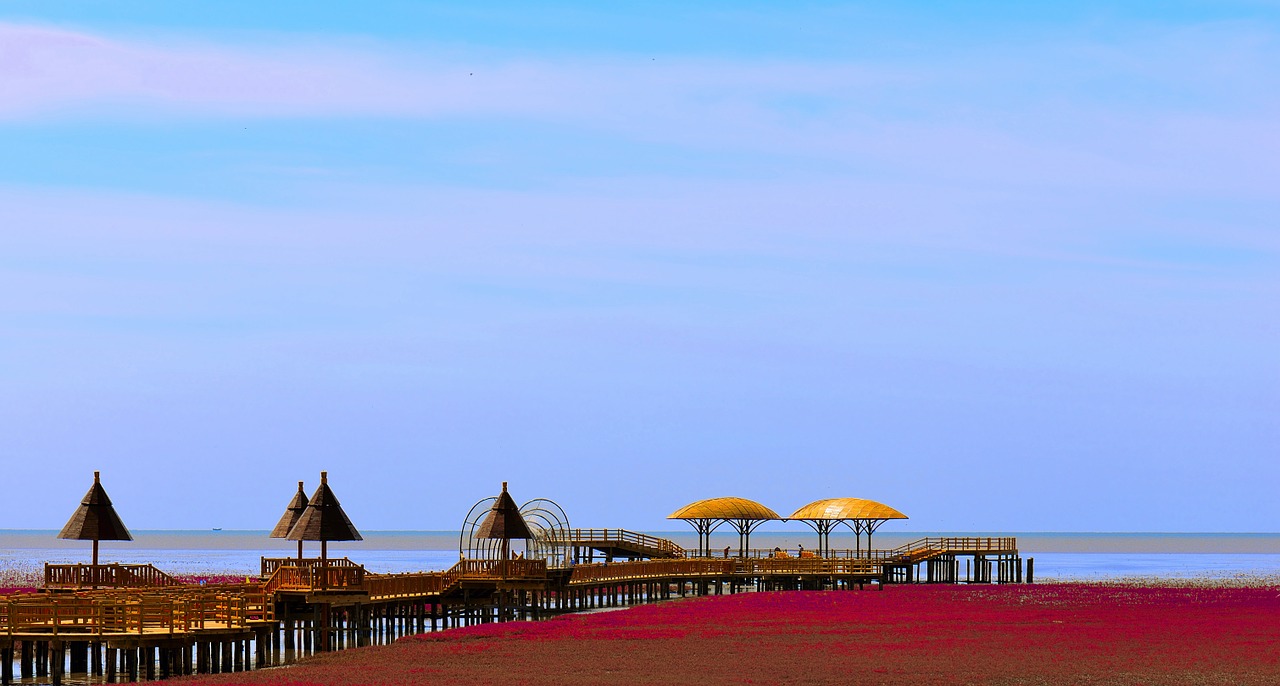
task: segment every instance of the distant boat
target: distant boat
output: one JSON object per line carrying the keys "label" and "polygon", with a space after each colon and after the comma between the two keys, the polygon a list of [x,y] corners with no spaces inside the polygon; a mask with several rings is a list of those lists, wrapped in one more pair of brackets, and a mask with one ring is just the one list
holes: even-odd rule
{"label": "distant boat", "polygon": [[211,530],[216,531],[222,531],[222,528],[214,528]]}

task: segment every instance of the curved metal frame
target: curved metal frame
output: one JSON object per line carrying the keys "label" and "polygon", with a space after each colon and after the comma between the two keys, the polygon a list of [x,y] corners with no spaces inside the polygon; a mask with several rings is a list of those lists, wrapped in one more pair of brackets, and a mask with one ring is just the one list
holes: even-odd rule
{"label": "curved metal frame", "polygon": [[569,531],[570,527],[568,515],[558,503],[549,499],[538,498],[529,501],[520,507],[520,513],[535,538],[526,540],[525,557],[533,559],[541,559],[547,562],[548,567],[556,568],[567,566],[569,559],[569,547],[565,542],[570,539]]}
{"label": "curved metal frame", "polygon": [[501,541],[497,539],[483,539],[475,537],[475,532],[497,499],[496,495],[479,500],[469,511],[465,518],[460,532],[459,549],[460,559],[488,559],[495,560],[501,557]]}
{"label": "curved metal frame", "polygon": [[[538,498],[527,502],[519,509],[534,538],[513,540],[523,542],[523,553],[526,558],[546,560],[549,567],[564,567],[568,561],[567,547],[561,542],[569,539],[569,518],[561,506],[550,499]],[[479,538],[475,533],[497,500],[495,495],[476,502],[466,515],[460,532],[459,545],[460,559],[499,560],[502,555],[502,540]],[[512,552],[520,550],[517,546]]]}

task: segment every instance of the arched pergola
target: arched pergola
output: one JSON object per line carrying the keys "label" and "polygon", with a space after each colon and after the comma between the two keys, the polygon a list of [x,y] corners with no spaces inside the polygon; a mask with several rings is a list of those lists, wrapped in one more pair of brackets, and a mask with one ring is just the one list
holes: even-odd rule
{"label": "arched pergola", "polygon": [[832,498],[815,501],[796,510],[788,519],[803,521],[818,533],[819,541],[818,555],[824,556],[829,553],[829,534],[838,524],[842,523],[854,531],[857,537],[857,554],[861,555],[861,535],[865,532],[868,536],[868,553],[871,549],[871,536],[878,527],[890,519],[908,519],[906,515],[891,507],[875,501],[858,498]]}
{"label": "arched pergola", "polygon": [[757,502],[748,499],[736,497],[719,497],[698,501],[685,506],[668,516],[668,519],[678,519],[688,521],[699,534],[698,557],[710,556],[709,543],[710,534],[723,523],[728,523],[739,533],[739,556],[745,556],[749,546],[749,538],[752,531],[765,521],[780,520],[781,518],[775,511]]}

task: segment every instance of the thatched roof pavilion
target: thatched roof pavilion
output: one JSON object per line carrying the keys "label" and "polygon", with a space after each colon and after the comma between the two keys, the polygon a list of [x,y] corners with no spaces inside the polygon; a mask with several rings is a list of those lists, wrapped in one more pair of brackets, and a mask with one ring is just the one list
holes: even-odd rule
{"label": "thatched roof pavilion", "polygon": [[[301,517],[308,504],[309,500],[304,490],[304,481],[298,481],[298,489],[287,506],[286,510],[270,534],[269,538],[285,539]],[[302,560],[302,540],[298,540],[298,557]]]}
{"label": "thatched roof pavilion", "polygon": [[501,557],[499,576],[506,577],[510,559],[510,541],[514,539],[534,539],[533,535],[514,501],[507,491],[507,482],[503,482],[501,492],[496,499],[485,519],[480,524],[475,535],[479,538],[500,540]]}
{"label": "thatched roof pavilion", "polygon": [[865,531],[868,536],[868,552],[871,548],[871,536],[878,527],[890,519],[908,519],[906,515],[891,507],[880,502],[859,498],[831,498],[815,501],[796,510],[788,519],[803,521],[816,531],[819,537],[819,555],[829,550],[829,534],[836,525],[842,523],[854,531],[857,537],[857,552],[861,552],[860,536]]}
{"label": "thatched roof pavilion", "polygon": [[533,535],[514,501],[507,491],[507,482],[503,482],[501,492],[491,508],[489,513],[481,523],[476,533],[476,537],[481,538],[510,540],[515,539],[532,539]]}
{"label": "thatched roof pavilion", "polygon": [[685,506],[672,513],[668,518],[688,521],[699,534],[699,556],[710,556],[709,539],[711,533],[723,523],[728,523],[739,533],[739,556],[745,556],[749,547],[749,538],[752,531],[765,521],[778,520],[782,519],[775,511],[755,501],[738,497],[717,497],[698,501]]}
{"label": "thatched roof pavilion", "polygon": [[327,541],[358,541],[363,539],[342,508],[338,500],[327,484],[327,472],[322,471],[320,485],[307,503],[303,511],[287,535],[287,540],[300,541],[321,541],[321,560],[327,559]]}
{"label": "thatched roof pavilion", "polygon": [[76,510],[58,535],[58,539],[81,540],[93,540],[92,563],[95,567],[98,563],[99,540],[133,540],[132,536],[116,512],[110,499],[100,481],[100,472],[95,470],[93,483]]}

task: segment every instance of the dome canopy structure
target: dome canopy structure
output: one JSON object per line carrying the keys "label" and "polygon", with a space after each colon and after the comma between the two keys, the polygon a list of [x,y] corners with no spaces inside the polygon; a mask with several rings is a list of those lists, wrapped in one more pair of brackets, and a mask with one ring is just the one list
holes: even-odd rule
{"label": "dome canopy structure", "polygon": [[866,531],[868,538],[868,553],[871,548],[871,536],[878,527],[890,519],[908,519],[906,515],[891,507],[880,502],[859,498],[831,498],[815,501],[796,510],[788,519],[803,521],[817,532],[819,539],[819,555],[829,554],[829,533],[841,522],[856,533],[856,552],[861,555],[861,534]]}
{"label": "dome canopy structure", "polygon": [[718,497],[698,501],[685,506],[672,513],[668,518],[688,521],[695,529],[699,535],[698,556],[710,556],[709,538],[711,533],[722,524],[727,522],[739,533],[739,556],[745,556],[749,548],[750,533],[763,522],[782,519],[775,511],[755,501],[738,497]]}
{"label": "dome canopy structure", "polygon": [[859,498],[831,498],[815,501],[796,510],[788,519],[793,520],[843,520],[866,519],[908,519],[906,515],[887,505],[875,501]]}
{"label": "dome canopy structure", "polygon": [[783,519],[775,511],[755,501],[738,497],[718,497],[698,501],[685,506],[668,516],[668,519],[680,519],[684,520],[705,519],[731,520],[736,519],[759,520],[778,520]]}

